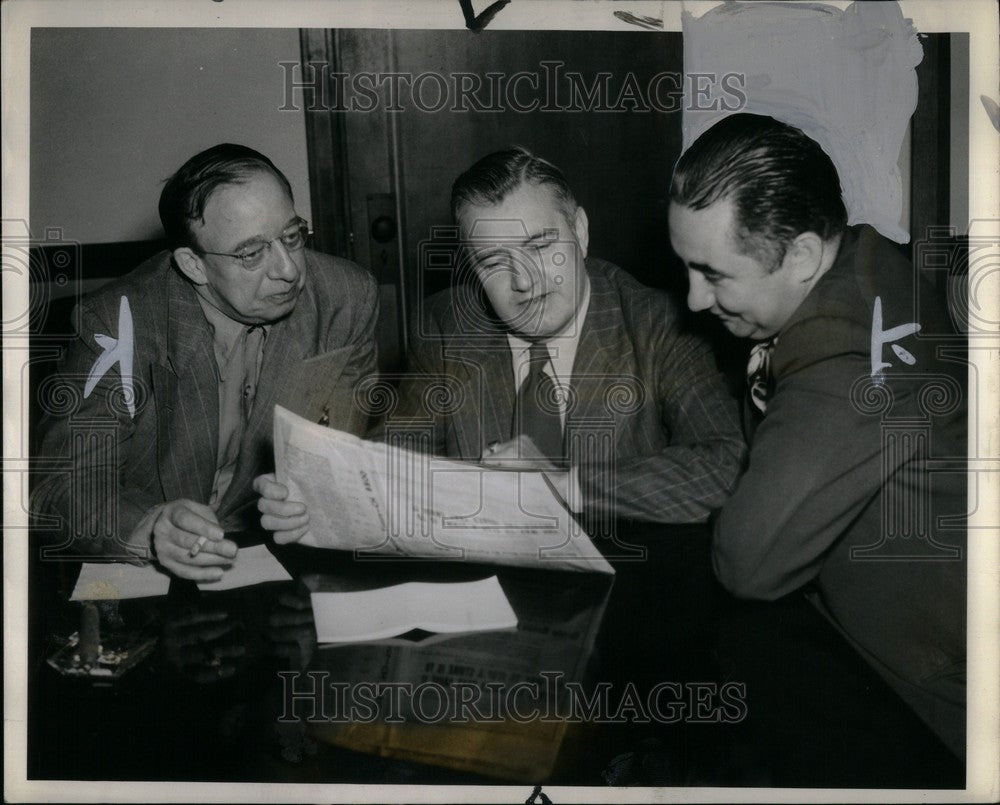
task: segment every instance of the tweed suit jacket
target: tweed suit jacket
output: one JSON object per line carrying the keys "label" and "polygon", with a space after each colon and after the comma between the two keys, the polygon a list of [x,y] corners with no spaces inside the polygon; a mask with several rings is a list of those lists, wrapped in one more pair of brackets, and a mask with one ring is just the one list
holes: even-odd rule
{"label": "tweed suit jacket", "polygon": [[[612,516],[673,523],[703,521],[731,492],[746,453],[736,404],[715,366],[709,345],[682,331],[677,309],[667,295],[641,285],[620,268],[598,259],[586,260],[592,293],[574,361],[564,431],[564,451],[578,471],[585,509]],[[487,445],[511,439],[516,394],[510,348],[503,327],[496,321],[482,297],[468,286],[457,286],[427,300],[419,334],[412,342],[407,375],[400,383],[398,406],[386,417],[386,431],[422,430],[424,448],[442,456],[478,461]]]}
{"label": "tweed suit jacket", "polygon": [[[51,408],[39,424],[43,436],[38,455],[58,467],[36,479],[32,495],[32,510],[50,519],[59,535],[73,540],[72,552],[126,555],[123,542],[152,505],[181,498],[208,503],[218,460],[219,394],[212,334],[193,288],[172,263],[170,252],[162,252],[82,301],[74,313],[78,334],[61,361],[53,386],[70,404]],[[226,530],[256,527],[259,523],[251,479],[273,469],[273,409],[278,403],[316,422],[328,411],[331,426],[361,434],[367,425],[366,415],[354,404],[353,391],[358,381],[377,371],[374,332],[377,315],[377,291],[372,275],[350,262],[306,250],[306,283],[291,314],[268,326],[255,403],[241,443],[232,481],[218,505],[217,516]],[[86,400],[82,392],[89,372],[101,353],[94,334],[117,336],[119,308],[123,296],[129,300],[134,330],[133,382],[136,396],[134,418],[125,408],[119,365],[113,366]]]}
{"label": "tweed suit jacket", "polygon": [[[924,303],[915,311],[915,300],[933,298],[926,287],[918,298],[913,266],[871,228],[863,225],[846,231],[833,266],[823,275],[780,333],[772,357],[773,391],[752,439],[749,468],[715,522],[714,563],[719,580],[734,593],[746,598],[775,599],[805,587],[811,598],[863,655],[958,755],[964,750],[966,587],[966,364],[960,344],[931,336],[951,333],[942,307]],[[876,297],[881,301],[883,330],[917,321],[923,330],[898,342],[916,361],[909,366],[886,345],[880,358],[889,364],[879,385],[871,382],[871,341]]]}

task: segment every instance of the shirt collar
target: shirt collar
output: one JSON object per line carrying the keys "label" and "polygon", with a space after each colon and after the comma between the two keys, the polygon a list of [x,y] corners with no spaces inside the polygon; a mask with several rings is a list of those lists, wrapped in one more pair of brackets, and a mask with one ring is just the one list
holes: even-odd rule
{"label": "shirt collar", "polygon": [[[543,341],[549,352],[550,362],[555,379],[562,384],[567,384],[571,381],[573,367],[582,329],[588,312],[591,293],[589,278],[584,274],[587,280],[584,296],[574,317],[561,332]],[[523,362],[527,361],[527,353],[533,343],[508,332],[507,337],[515,368],[515,377],[517,381],[517,367]]]}
{"label": "shirt collar", "polygon": [[[197,293],[197,298],[213,335],[213,345],[217,366],[221,376],[225,377],[225,369],[228,365],[233,355],[233,350],[244,331],[253,326],[236,321],[228,316]],[[266,335],[268,331],[268,325],[257,325],[263,327]]]}

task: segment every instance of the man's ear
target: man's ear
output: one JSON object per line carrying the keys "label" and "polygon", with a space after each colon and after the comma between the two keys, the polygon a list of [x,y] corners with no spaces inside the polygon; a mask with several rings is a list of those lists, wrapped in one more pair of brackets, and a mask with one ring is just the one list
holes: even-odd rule
{"label": "man's ear", "polygon": [[208,280],[201,260],[190,247],[181,247],[173,251],[173,257],[175,262],[182,273],[196,285],[201,286],[207,284]]}
{"label": "man's ear", "polygon": [[574,218],[573,225],[573,229],[582,252],[582,257],[587,258],[589,242],[589,221],[583,206],[578,206]]}
{"label": "man's ear", "polygon": [[824,243],[818,234],[811,232],[802,232],[787,246],[784,262],[791,272],[793,279],[802,282],[809,282],[818,274],[823,263],[824,251]]}

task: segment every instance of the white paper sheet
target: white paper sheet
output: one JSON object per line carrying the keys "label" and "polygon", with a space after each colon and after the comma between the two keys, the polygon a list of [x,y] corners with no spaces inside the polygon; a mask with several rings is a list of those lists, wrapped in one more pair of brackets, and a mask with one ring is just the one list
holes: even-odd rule
{"label": "white paper sheet", "polygon": [[233,566],[226,571],[218,582],[204,582],[197,584],[200,589],[207,591],[235,589],[273,581],[286,581],[292,578],[264,544],[262,544],[238,550]]}
{"label": "white paper sheet", "polygon": [[162,596],[167,594],[171,579],[151,565],[139,566],[123,563],[84,563],[70,600],[110,600]]}
{"label": "white paper sheet", "polygon": [[275,411],[275,450],[277,479],[289,488],[289,499],[306,502],[312,525],[302,544],[318,547],[426,558],[457,559],[479,562],[573,570],[615,572],[560,501],[541,472],[513,472],[488,468],[472,463],[446,460],[369,441],[310,422],[277,405]]}
{"label": "white paper sheet", "polygon": [[[170,577],[152,565],[140,566],[123,563],[84,563],[70,600],[107,600],[162,596],[168,593]],[[219,582],[199,583],[199,588],[206,591],[234,589],[267,582],[290,580],[290,576],[264,544],[238,550],[233,566],[225,571]]]}
{"label": "white paper sheet", "polygon": [[398,635],[416,629],[434,632],[454,633],[512,628],[517,625],[517,618],[497,580],[495,576],[476,582],[442,583],[412,582],[389,587],[362,591],[311,593],[318,642],[325,643],[377,640]]}

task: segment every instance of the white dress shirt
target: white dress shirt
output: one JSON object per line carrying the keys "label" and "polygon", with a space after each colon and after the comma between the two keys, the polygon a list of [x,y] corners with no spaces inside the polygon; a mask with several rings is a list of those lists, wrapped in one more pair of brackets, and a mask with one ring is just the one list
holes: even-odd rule
{"label": "white dress shirt", "polygon": [[[583,325],[588,311],[590,298],[590,286],[588,282],[581,304],[574,318],[562,331],[543,342],[549,352],[549,360],[543,368],[544,373],[552,378],[560,392],[559,396],[560,422],[565,428],[566,410],[566,402],[572,377],[572,371]],[[515,392],[520,388],[527,376],[529,369],[529,353],[532,343],[508,332],[507,338],[511,353],[513,376],[515,380]]]}

